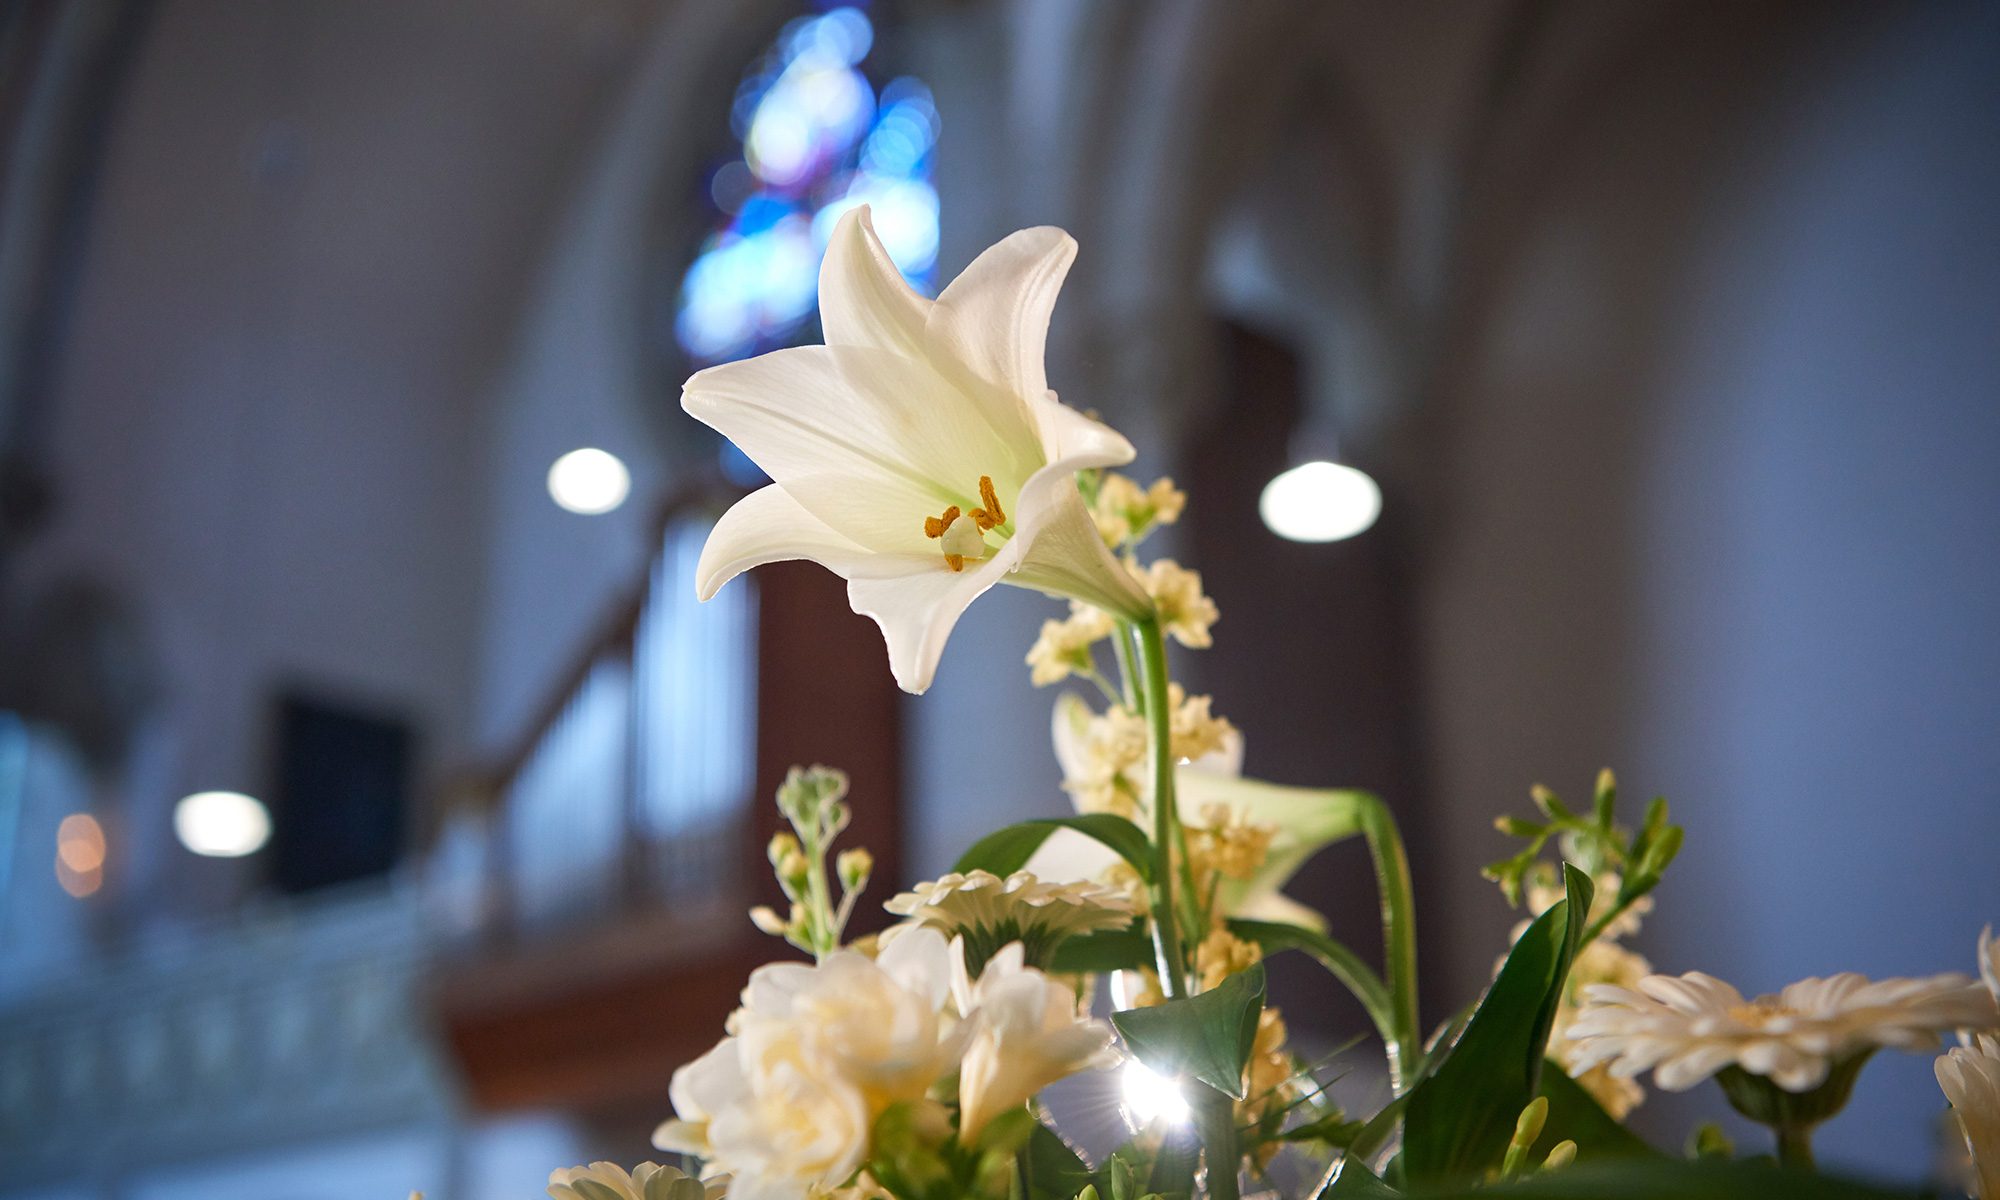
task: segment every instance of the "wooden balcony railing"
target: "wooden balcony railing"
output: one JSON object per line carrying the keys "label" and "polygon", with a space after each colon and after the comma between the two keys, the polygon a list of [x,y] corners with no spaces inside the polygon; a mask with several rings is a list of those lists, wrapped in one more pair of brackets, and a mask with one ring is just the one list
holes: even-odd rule
{"label": "wooden balcony railing", "polygon": [[842,765],[854,779],[855,824],[848,841],[873,849],[884,884],[900,879],[898,699],[872,627],[848,610],[841,581],[811,564],[779,564],[737,579],[706,605],[694,599],[694,565],[713,517],[738,493],[706,485],[682,494],[666,507],[656,555],[645,577],[581,653],[515,751],[497,766],[484,793],[482,874],[472,901],[459,905],[464,927],[458,949],[441,960],[433,991],[447,1036],[476,1103],[488,1108],[553,1106],[606,1111],[663,1106],[667,1074],[715,1040],[750,968],[787,950],[751,928],[744,913],[750,903],[777,901],[762,850],[779,821],[769,798],[790,764],[822,761]]}

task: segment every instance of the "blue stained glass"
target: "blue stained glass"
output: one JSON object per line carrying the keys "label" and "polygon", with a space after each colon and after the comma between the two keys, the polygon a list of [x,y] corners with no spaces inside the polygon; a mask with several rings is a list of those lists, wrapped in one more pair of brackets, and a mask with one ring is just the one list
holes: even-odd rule
{"label": "blue stained glass", "polygon": [[741,157],[716,170],[707,185],[721,218],[682,280],[675,329],[680,346],[698,363],[711,364],[768,350],[791,340],[814,316],[818,266],[834,223],[848,209],[866,202],[887,251],[913,285],[928,291],[938,250],[938,197],[932,182],[932,159],[940,122],[929,89],[916,79],[899,77],[877,90],[861,68],[874,42],[874,28],[860,8],[840,7],[788,23],[771,51],[748,71],[733,100],[730,125],[741,142]]}

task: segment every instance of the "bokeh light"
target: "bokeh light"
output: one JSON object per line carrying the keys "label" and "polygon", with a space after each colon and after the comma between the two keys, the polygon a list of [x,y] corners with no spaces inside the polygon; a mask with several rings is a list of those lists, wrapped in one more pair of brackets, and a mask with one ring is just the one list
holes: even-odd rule
{"label": "bokeh light", "polygon": [[80,898],[93,894],[101,888],[107,845],[102,827],[95,817],[84,813],[76,813],[63,818],[57,830],[56,874],[59,885],[71,896]]}
{"label": "bokeh light", "polygon": [[874,225],[892,259],[914,286],[929,287],[938,252],[939,206],[930,165],[940,123],[928,88],[912,78],[895,79],[877,92],[859,66],[873,45],[873,27],[862,11],[844,7],[786,25],[772,50],[738,87],[731,124],[743,144],[743,156],[718,168],[709,179],[708,196],[726,220],[706,242],[683,278],[675,324],[676,338],[689,357],[707,365],[781,346],[810,321],[817,306],[817,270],[839,214],[861,204],[870,204]]}
{"label": "bokeh light", "polygon": [[172,818],[176,837],[194,854],[211,857],[239,857],[256,852],[266,844],[271,832],[270,817],[261,802],[243,793],[227,791],[204,791],[185,796],[177,804]]}
{"label": "bokeh light", "polygon": [[614,455],[598,448],[581,448],[562,455],[551,466],[547,479],[549,493],[556,504],[567,511],[582,515],[599,515],[613,511],[622,505],[630,491],[630,474],[624,463]]}
{"label": "bokeh light", "polygon": [[1328,461],[1312,461],[1282,472],[1268,483],[1260,496],[1259,511],[1266,526],[1280,537],[1299,542],[1331,542],[1354,536],[1372,527],[1381,512],[1382,496],[1373,478],[1355,468]]}

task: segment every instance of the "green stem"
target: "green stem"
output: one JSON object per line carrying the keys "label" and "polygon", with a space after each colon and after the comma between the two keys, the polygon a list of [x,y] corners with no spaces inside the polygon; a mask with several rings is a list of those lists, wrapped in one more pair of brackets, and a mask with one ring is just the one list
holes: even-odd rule
{"label": "green stem", "polygon": [[1811,1125],[1786,1123],[1775,1127],[1779,1163],[1786,1166],[1810,1170],[1814,1168],[1814,1158],[1811,1142]]}
{"label": "green stem", "polygon": [[1413,1084],[1421,1040],[1418,1012],[1414,896],[1407,855],[1393,816],[1378,797],[1367,795],[1360,814],[1362,829],[1368,843],[1378,883],[1388,986],[1392,997],[1395,1035],[1387,1047],[1393,1092],[1400,1095]]}
{"label": "green stem", "polygon": [[[1143,707],[1150,731],[1154,865],[1150,899],[1157,967],[1164,995],[1170,1000],[1186,996],[1186,963],[1174,901],[1174,853],[1179,836],[1172,753],[1165,642],[1156,618],[1148,618],[1135,625],[1144,693]],[[1127,674],[1128,691],[1132,680]]]}
{"label": "green stem", "polygon": [[1229,1096],[1205,1084],[1193,1082],[1190,1086],[1197,1092],[1191,1099],[1196,1123],[1203,1147],[1203,1156],[1207,1170],[1205,1194],[1207,1200],[1239,1200],[1238,1166],[1241,1156],[1235,1120],[1234,1102]]}
{"label": "green stem", "polygon": [[1111,639],[1115,657],[1119,667],[1123,693],[1123,704],[1129,710],[1136,712],[1141,708],[1139,692],[1140,676],[1133,643],[1131,627],[1122,621],[1114,631]]}

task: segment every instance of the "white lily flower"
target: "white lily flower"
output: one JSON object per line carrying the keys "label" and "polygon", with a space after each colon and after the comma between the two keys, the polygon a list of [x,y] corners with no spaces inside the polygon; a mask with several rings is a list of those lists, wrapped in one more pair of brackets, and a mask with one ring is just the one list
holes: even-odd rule
{"label": "white lily flower", "polygon": [[1072,237],[1050,226],[1019,231],[986,250],[932,302],[910,289],[880,243],[863,205],[842,215],[820,270],[820,312],[827,344],[786,349],[698,372],[684,386],[683,408],[727,437],[775,481],[734,505],[715,525],[699,561],[697,586],[703,600],[740,572],[773,561],[808,558],[848,579],[850,605],[882,626],[897,683],[917,694],[929,687],[946,639],[965,607],[994,584],[1004,582],[1085,601],[1134,619],[1151,613],[1151,602],[1105,547],[1074,483],[1077,470],[1129,463],[1135,451],[1124,437],[1060,403],[1046,385],[1044,345],[1055,298],[1076,250]]}

